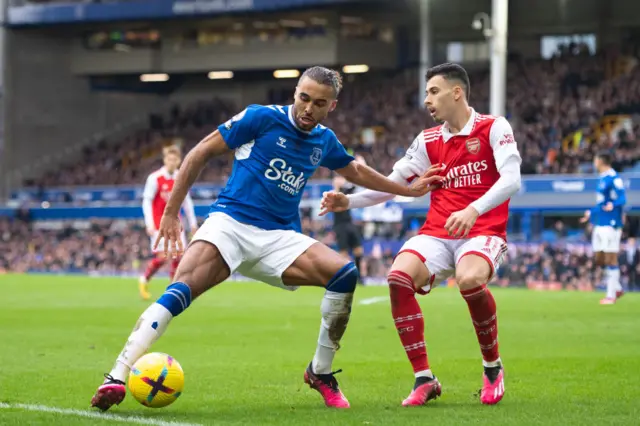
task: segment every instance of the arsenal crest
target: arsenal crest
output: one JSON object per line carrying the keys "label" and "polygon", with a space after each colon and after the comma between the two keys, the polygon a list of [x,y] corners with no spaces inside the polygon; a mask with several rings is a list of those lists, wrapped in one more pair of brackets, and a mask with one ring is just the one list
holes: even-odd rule
{"label": "arsenal crest", "polygon": [[477,138],[473,138],[466,141],[466,145],[467,151],[471,154],[477,154],[480,150],[480,140]]}

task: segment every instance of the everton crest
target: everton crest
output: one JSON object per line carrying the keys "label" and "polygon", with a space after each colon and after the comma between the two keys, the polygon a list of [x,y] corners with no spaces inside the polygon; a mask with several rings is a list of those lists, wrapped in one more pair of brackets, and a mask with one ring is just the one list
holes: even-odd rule
{"label": "everton crest", "polygon": [[310,156],[311,163],[315,166],[319,165],[320,162],[322,158],[322,151],[319,147],[314,147],[311,155]]}

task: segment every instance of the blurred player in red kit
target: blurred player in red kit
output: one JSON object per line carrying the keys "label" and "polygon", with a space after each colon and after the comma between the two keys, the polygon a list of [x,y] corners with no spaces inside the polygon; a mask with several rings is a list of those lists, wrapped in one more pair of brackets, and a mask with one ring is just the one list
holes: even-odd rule
{"label": "blurred player in red kit", "polygon": [[[506,235],[509,199],[519,190],[521,183],[520,169],[521,159],[510,124],[505,118],[479,114],[469,106],[470,84],[466,70],[457,64],[442,64],[428,70],[425,104],[434,120],[443,124],[423,131],[415,139],[403,158],[396,163],[390,178],[398,182],[409,182],[434,165],[440,165],[444,178],[440,188],[432,191],[429,212],[419,234],[406,242],[395,259],[388,276],[392,314],[401,341],[414,370],[415,382],[412,392],[403,402],[404,406],[422,405],[441,394],[441,384],[430,370],[425,343],[423,314],[414,293],[428,294],[434,282],[453,276],[468,307],[483,357],[484,376],[480,399],[483,404],[497,404],[504,396],[504,373],[499,353],[496,304],[487,284],[494,275],[506,251]],[[324,194],[321,214],[374,205],[392,199],[393,195],[368,190],[349,195],[332,192]]]}
{"label": "blurred player in red kit", "polygon": [[[148,289],[148,283],[151,278],[168,260],[162,253],[163,241],[158,245],[158,249],[154,251],[153,246],[156,240],[161,219],[171,192],[173,188],[181,161],[181,152],[177,146],[168,146],[163,149],[163,160],[164,166],[149,175],[146,181],[143,194],[143,210],[146,229],[151,241],[151,248],[154,256],[149,262],[144,274],[139,279],[139,290],[141,298],[148,300],[151,296]],[[184,210],[192,235],[197,229],[197,222],[192,198],[188,194],[182,206]],[[169,274],[172,281],[181,257],[176,256],[171,261]],[[181,237],[184,247],[186,247],[186,235],[183,228]]]}

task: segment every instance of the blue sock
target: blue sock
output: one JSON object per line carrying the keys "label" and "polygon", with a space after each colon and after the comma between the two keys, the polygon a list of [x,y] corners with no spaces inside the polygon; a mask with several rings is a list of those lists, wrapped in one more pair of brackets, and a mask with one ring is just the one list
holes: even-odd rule
{"label": "blue sock", "polygon": [[174,317],[183,312],[191,304],[191,290],[185,283],[177,282],[168,286],[164,294],[158,299],[156,303],[166,308],[172,315]]}
{"label": "blue sock", "polygon": [[359,273],[356,266],[353,262],[349,262],[336,273],[326,286],[326,290],[329,291],[339,293],[354,293],[359,277]]}

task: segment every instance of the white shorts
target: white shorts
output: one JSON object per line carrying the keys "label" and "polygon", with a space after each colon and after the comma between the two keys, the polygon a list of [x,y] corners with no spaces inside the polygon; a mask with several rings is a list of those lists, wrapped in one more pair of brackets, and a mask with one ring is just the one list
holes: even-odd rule
{"label": "white shorts", "polygon": [[[157,247],[158,248],[154,250],[155,241],[158,236],[159,232],[155,231],[150,241],[150,246],[152,253],[164,253],[164,238],[161,238]],[[187,240],[186,233],[182,230],[181,237],[183,251],[187,246]],[[172,245],[169,245],[169,252],[173,252],[173,248]]]}
{"label": "white shorts", "polygon": [[482,257],[488,262],[491,269],[489,280],[493,277],[507,251],[507,244],[503,239],[495,236],[480,236],[467,239],[443,239],[425,235],[418,235],[409,239],[402,247],[399,253],[408,252],[415,254],[424,262],[431,275],[426,286],[421,289],[420,293],[426,294],[430,291],[434,282],[439,282],[454,275],[456,266],[462,257],[472,254]]}
{"label": "white shorts", "polygon": [[247,277],[287,290],[295,290],[299,287],[283,285],[282,275],[291,264],[311,246],[318,241],[312,238],[292,230],[266,230],[250,225],[239,222],[228,215],[220,212],[212,212],[193,237],[192,242],[200,240],[208,242],[216,246],[232,273],[236,271]]}
{"label": "white shorts", "polygon": [[620,245],[622,233],[622,229],[616,228],[609,226],[594,226],[592,234],[592,247],[594,252],[617,253],[620,251]]}

